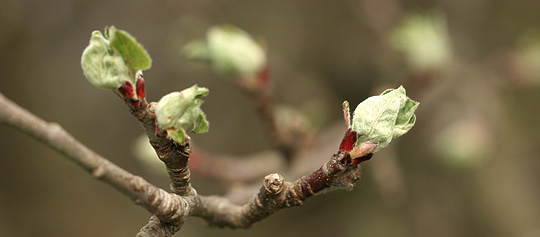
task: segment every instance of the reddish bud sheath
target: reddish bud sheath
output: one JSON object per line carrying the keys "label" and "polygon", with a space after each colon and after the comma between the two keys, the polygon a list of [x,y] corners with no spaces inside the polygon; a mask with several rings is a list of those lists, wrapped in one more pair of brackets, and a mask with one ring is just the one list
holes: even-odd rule
{"label": "reddish bud sheath", "polygon": [[342,150],[350,152],[354,147],[355,144],[357,140],[357,132],[353,130],[350,128],[348,128],[343,138],[339,147],[339,150]]}
{"label": "reddish bud sheath", "polygon": [[145,86],[144,77],[143,79],[142,75],[139,75],[136,82],[136,90],[138,99],[142,100],[143,99],[145,98]]}
{"label": "reddish bud sheath", "polygon": [[191,152],[192,152],[189,158],[189,167],[192,171],[196,170],[200,170],[203,166],[204,168],[204,156],[201,152],[200,150],[193,146],[191,148]]}
{"label": "reddish bud sheath", "polygon": [[126,81],[118,88],[118,90],[121,96],[125,99],[129,98],[133,98],[134,96],[134,90],[133,86],[130,82]]}
{"label": "reddish bud sheath", "polygon": [[167,131],[165,130],[160,129],[158,125],[156,123],[156,135],[158,136],[165,137],[167,135]]}
{"label": "reddish bud sheath", "polygon": [[368,154],[363,156],[355,159],[353,159],[351,164],[352,166],[357,165],[372,158],[373,154],[374,153],[370,153]]}
{"label": "reddish bud sheath", "polygon": [[264,67],[264,68],[260,70],[257,74],[257,78],[259,85],[263,87],[263,88],[267,87],[268,84],[270,79],[269,76],[269,71],[268,67]]}

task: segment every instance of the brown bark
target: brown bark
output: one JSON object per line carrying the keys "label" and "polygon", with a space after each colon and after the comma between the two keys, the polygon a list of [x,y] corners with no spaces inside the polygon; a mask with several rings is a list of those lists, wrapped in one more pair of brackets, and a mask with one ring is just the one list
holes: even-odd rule
{"label": "brown bark", "polygon": [[[148,224],[141,229],[137,236],[170,236],[180,229],[188,216],[198,216],[203,218],[211,225],[235,228],[246,228],[284,208],[302,205],[311,196],[335,189],[352,189],[356,181],[360,178],[361,172],[360,166],[353,163],[348,153],[341,151],[333,155],[329,161],[313,172],[293,182],[285,182],[282,176],[278,174],[271,174],[266,176],[258,193],[252,197],[245,205],[237,205],[222,197],[214,196],[200,196],[191,186],[189,179],[188,159],[191,153],[189,137],[182,144],[178,144],[156,131],[154,110],[155,103],[146,104],[145,102],[126,100],[132,114],[139,119],[159,157],[166,164],[171,180],[171,186],[174,193],[170,193],[154,186],[142,178],[134,175],[120,168],[81,144],[58,125],[44,121],[18,106],[0,94],[0,122],[16,128],[56,150],[89,172],[96,178],[114,187],[153,214]],[[360,160],[368,160],[372,154],[365,154]]]}
{"label": "brown bark", "polygon": [[222,227],[241,228],[245,228],[250,226],[254,223],[263,219],[284,208],[303,205],[306,199],[316,194],[331,190],[342,189],[352,189],[355,182],[361,177],[361,169],[359,165],[350,166],[346,161],[347,154],[343,152],[338,152],[326,163],[317,170],[293,182],[285,182],[282,176],[278,174],[271,174],[266,176],[260,189],[258,194],[252,197],[250,201],[243,205],[237,205],[222,197],[216,196],[212,196],[208,197],[200,196],[201,201],[201,205],[198,209],[194,211],[193,215],[203,217],[209,224]]}

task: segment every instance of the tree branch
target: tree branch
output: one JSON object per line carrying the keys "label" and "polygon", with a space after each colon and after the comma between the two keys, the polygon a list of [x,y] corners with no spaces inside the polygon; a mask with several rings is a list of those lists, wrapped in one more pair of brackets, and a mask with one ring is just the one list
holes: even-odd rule
{"label": "tree branch", "polygon": [[155,108],[158,103],[152,102],[148,104],[146,101],[133,100],[131,97],[123,100],[128,105],[130,113],[137,118],[145,130],[146,134],[150,141],[150,143],[155,150],[160,160],[164,162],[171,181],[171,190],[175,193],[181,196],[190,195],[195,192],[190,183],[190,173],[188,165],[189,157],[191,154],[190,139],[187,135],[183,143],[179,144],[166,137],[166,134],[159,134],[156,123]]}
{"label": "tree branch", "polygon": [[[271,174],[265,177],[263,184],[257,195],[253,196],[249,202],[241,206],[232,203],[227,199],[217,196],[208,196],[210,197],[199,196],[201,200],[201,204],[198,209],[194,210],[193,215],[204,218],[209,224],[221,227],[242,228],[246,228],[281,209],[294,206],[301,206],[307,198],[326,191],[338,189],[346,189],[351,190],[356,182],[361,177],[361,169],[359,165],[352,165],[349,155],[342,151],[333,155],[331,159],[317,170],[293,182],[285,182],[282,176],[278,174]],[[370,158],[372,154],[366,154],[361,160],[366,160]]]}
{"label": "tree branch", "polygon": [[[282,154],[284,158],[287,163],[291,163],[295,156],[297,151],[296,147],[291,138],[286,136],[279,128],[276,122],[276,116],[275,107],[273,102],[271,93],[267,85],[253,89],[245,86],[242,87],[245,92],[255,101],[258,113],[262,120],[266,125],[269,131],[270,137],[277,149]],[[264,74],[260,76],[268,77],[268,74]],[[263,80],[269,80],[267,78]]]}
{"label": "tree branch", "polygon": [[139,237],[143,237],[166,236],[171,236],[181,229],[183,222],[176,224],[178,223],[168,223],[160,221],[159,218],[158,219],[155,215],[150,218],[150,219],[149,223],[143,227],[140,231],[136,236]]}
{"label": "tree branch", "polygon": [[243,156],[230,156],[216,153],[216,154],[196,148],[196,152],[190,157],[195,164],[196,165],[190,164],[190,169],[195,173],[207,176],[225,183],[245,183],[257,181],[266,174],[284,169],[286,165],[280,153],[273,150],[265,151],[242,157]]}
{"label": "tree branch", "polygon": [[277,173],[266,176],[258,193],[252,197],[245,205],[237,205],[222,197],[198,195],[189,182],[189,171],[187,164],[190,152],[189,139],[180,145],[155,132],[155,118],[154,113],[155,103],[132,103],[127,100],[131,113],[141,122],[160,158],[166,165],[172,180],[172,188],[177,194],[172,194],[154,186],[142,178],[134,175],[120,168],[94,152],[72,137],[58,125],[44,121],[10,101],[0,93],[0,123],[14,127],[49,146],[80,166],[98,179],[116,188],[153,214],[148,224],[141,229],[137,236],[170,236],[180,229],[189,215],[203,217],[211,225],[235,228],[245,228],[271,215],[281,209],[294,206],[301,206],[307,198],[330,190],[341,189],[352,189],[356,181],[360,178],[361,170],[359,163],[370,158],[372,154],[364,154],[360,158],[352,160],[348,152],[340,151],[332,156],[332,158],[317,170],[293,182],[285,182],[283,177]]}
{"label": "tree branch", "polygon": [[0,92],[0,123],[5,124],[17,129],[42,142],[63,155],[90,173],[94,177],[112,186],[129,197],[137,204],[141,205],[151,213],[156,214],[159,219],[168,222],[173,222],[185,218],[187,214],[184,209],[186,205],[179,205],[186,202],[180,196],[174,195],[152,185],[142,178],[134,175],[117,166],[80,143],[80,142],[67,133],[60,125],[53,123],[49,123],[37,117],[14,103],[5,97]]}

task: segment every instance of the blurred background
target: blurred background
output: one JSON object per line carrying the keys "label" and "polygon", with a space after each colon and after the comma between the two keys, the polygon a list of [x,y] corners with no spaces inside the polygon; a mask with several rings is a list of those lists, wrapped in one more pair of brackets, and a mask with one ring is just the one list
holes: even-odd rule
{"label": "blurred background", "polygon": [[[254,103],[232,83],[219,79],[206,65],[190,62],[181,55],[181,47],[191,40],[204,38],[207,29],[214,24],[231,23],[265,40],[276,104],[289,104],[304,114],[314,130],[320,131],[315,137],[334,149],[314,153],[312,165],[319,166],[335,152],[346,127],[342,119],[341,102],[348,99],[352,108],[369,96],[403,84],[411,98],[420,102],[415,128],[362,165],[364,174],[352,192],[338,191],[310,198],[303,207],[283,210],[244,231],[209,227],[200,218],[189,218],[177,236],[430,236],[540,236],[540,146],[536,145],[540,139],[540,23],[539,3],[533,0],[513,1],[494,0],[454,1],[342,0],[278,1],[228,0],[140,1],[0,0],[0,92],[26,109],[48,121],[59,123],[76,138],[113,162],[163,188],[168,188],[167,177],[135,159],[133,145],[142,130],[125,105],[112,93],[94,88],[84,77],[80,65],[80,57],[89,40],[91,32],[112,25],[130,32],[145,46],[153,60],[153,67],[145,72],[148,100],[157,101],[162,95],[197,84],[211,89],[203,107],[211,124],[210,133],[191,136],[196,146],[208,152],[245,158],[271,147],[264,125],[257,117]],[[114,189],[92,178],[84,171],[44,145],[6,126],[0,126],[0,236],[133,236],[148,220],[150,214]],[[231,185],[194,170],[192,176],[193,185],[201,195],[224,194]]]}

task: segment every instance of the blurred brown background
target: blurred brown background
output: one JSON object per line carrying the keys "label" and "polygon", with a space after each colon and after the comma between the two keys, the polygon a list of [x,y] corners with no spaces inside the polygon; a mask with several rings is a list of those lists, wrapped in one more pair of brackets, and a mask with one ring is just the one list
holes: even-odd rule
{"label": "blurred brown background", "polygon": [[[209,227],[199,218],[190,218],[177,236],[420,236],[540,236],[540,148],[537,144],[540,139],[540,77],[533,61],[532,73],[518,66],[521,36],[540,27],[539,3],[533,0],[513,1],[457,1],[344,0],[274,1],[233,0],[143,1],[1,0],[0,5],[0,92],[45,120],[59,123],[76,138],[115,163],[163,188],[168,188],[167,178],[150,172],[132,157],[132,143],[142,130],[124,105],[114,94],[96,89],[87,82],[80,67],[80,57],[89,40],[91,31],[114,25],[131,33],[145,46],[153,59],[153,67],[145,72],[148,100],[156,101],[164,94],[198,84],[211,90],[203,106],[211,125],[209,134],[191,136],[196,144],[212,152],[239,155],[244,155],[269,148],[266,131],[256,116],[253,103],[233,85],[217,78],[208,67],[184,60],[179,49],[190,40],[204,37],[207,28],[215,24],[232,23],[266,40],[276,101],[293,105],[306,113],[316,126],[324,130],[336,123],[342,123],[341,102],[348,99],[353,107],[367,97],[387,88],[404,84],[410,97],[421,102],[417,115],[417,124],[411,131],[363,165],[364,175],[352,192],[339,191],[309,199],[303,207],[283,210],[247,230],[234,230]],[[93,179],[81,169],[38,142],[5,126],[0,126],[0,236],[133,236],[149,219],[148,213],[108,186]],[[416,71],[409,68],[402,54],[389,45],[388,36],[409,12],[424,12],[437,11],[446,17],[453,58],[438,70]],[[201,194],[221,194],[225,191],[213,180],[194,173],[193,184]]]}

